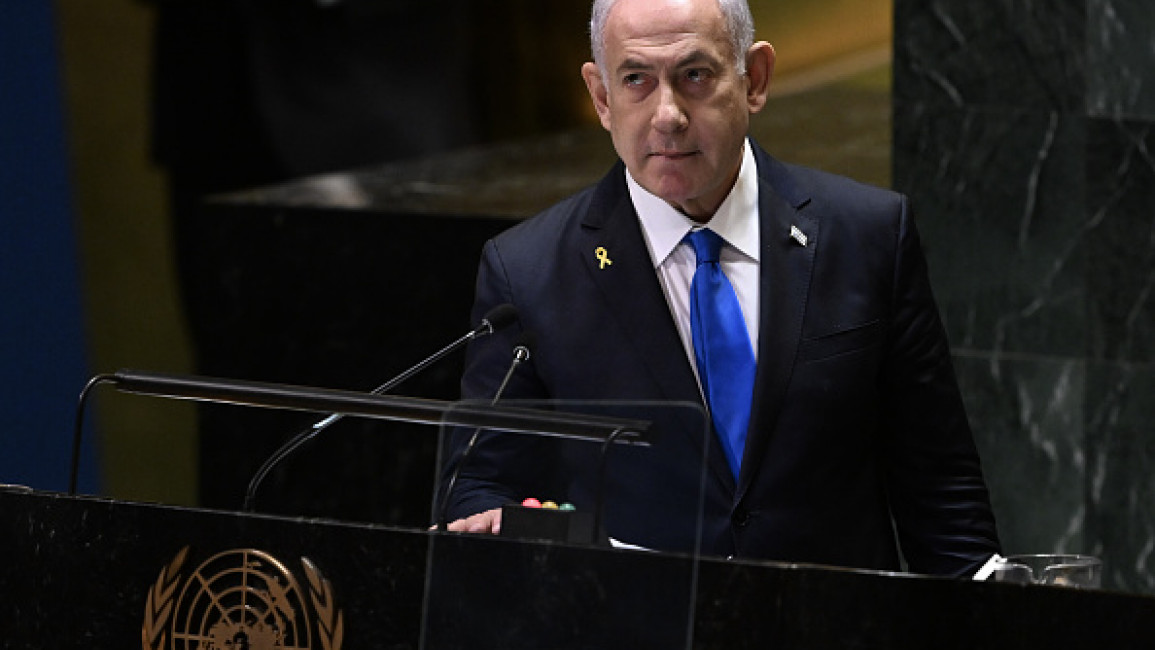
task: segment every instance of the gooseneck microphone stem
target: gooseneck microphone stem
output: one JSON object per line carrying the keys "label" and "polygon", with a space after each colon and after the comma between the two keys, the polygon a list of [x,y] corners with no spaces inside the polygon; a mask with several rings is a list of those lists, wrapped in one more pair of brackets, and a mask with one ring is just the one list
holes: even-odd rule
{"label": "gooseneck microphone stem", "polygon": [[[493,333],[495,329],[488,320],[483,320],[478,327],[462,336],[437,352],[372,390],[372,394],[384,394],[466,344],[476,338]],[[314,435],[346,416],[335,413],[311,425],[308,431]]]}
{"label": "gooseneck microphone stem", "polygon": [[519,345],[514,350],[514,358],[495,394],[494,398],[491,402],[491,406],[496,406],[504,392],[517,366],[526,361],[530,358],[530,351],[525,345]]}
{"label": "gooseneck microphone stem", "polygon": [[[372,390],[372,394],[384,394],[466,344],[476,338],[491,334],[509,324],[516,315],[516,310],[510,304],[503,304],[488,313],[473,330],[463,335],[437,352]],[[345,416],[335,413],[311,425],[305,432],[313,436]]]}
{"label": "gooseneck microphone stem", "polygon": [[[446,485],[437,510],[436,529],[445,532],[447,524],[447,513],[451,495],[462,468],[474,447],[483,428],[479,427],[474,429],[471,436],[462,452]],[[518,345],[514,351],[514,357],[503,379],[490,403],[491,407],[497,405],[516,368],[530,357],[530,351],[526,345]]]}
{"label": "gooseneck microphone stem", "polygon": [[[476,327],[435,353],[377,387],[370,394],[382,395],[476,338],[488,335],[506,326],[516,318],[516,310],[512,305],[502,304],[489,311]],[[252,477],[247,488],[242,507],[244,512],[251,512],[254,504],[255,493],[269,472],[284,459],[332,425],[345,417],[343,414],[333,413],[295,435],[275,451],[262,465]]]}
{"label": "gooseneck microphone stem", "polygon": [[[343,414],[333,413],[307,427],[287,441],[270,456],[253,475],[248,485],[243,503],[242,510],[246,512],[252,512],[256,492],[269,472],[283,460],[329,427],[345,417]],[[481,331],[479,327],[456,340],[436,353],[374,389],[371,394],[381,395],[391,390],[411,377],[478,336]],[[488,321],[483,321],[483,325],[489,327]]]}

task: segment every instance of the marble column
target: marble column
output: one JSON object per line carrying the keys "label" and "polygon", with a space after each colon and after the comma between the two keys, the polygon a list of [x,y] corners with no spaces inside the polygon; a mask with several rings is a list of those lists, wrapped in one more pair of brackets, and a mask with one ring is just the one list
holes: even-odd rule
{"label": "marble column", "polygon": [[912,196],[959,372],[1007,552],[1087,552],[1104,558],[1104,587],[1155,594],[1155,295],[1155,3],[1139,0],[895,0],[894,186]]}

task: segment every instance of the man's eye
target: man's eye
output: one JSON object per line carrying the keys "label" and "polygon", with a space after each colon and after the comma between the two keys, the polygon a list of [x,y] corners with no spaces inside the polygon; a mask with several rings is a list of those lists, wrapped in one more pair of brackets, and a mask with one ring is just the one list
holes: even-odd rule
{"label": "man's eye", "polygon": [[686,71],[686,79],[695,83],[705,82],[708,77],[708,71],[701,69],[691,69]]}
{"label": "man's eye", "polygon": [[639,73],[632,73],[625,76],[623,81],[626,86],[633,87],[641,86],[644,82],[644,76]]}

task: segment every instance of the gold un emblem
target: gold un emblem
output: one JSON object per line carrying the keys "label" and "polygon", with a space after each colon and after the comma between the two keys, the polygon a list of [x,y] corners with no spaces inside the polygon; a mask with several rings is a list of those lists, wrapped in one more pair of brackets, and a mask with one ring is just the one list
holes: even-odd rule
{"label": "gold un emblem", "polygon": [[302,556],[301,561],[307,589],[303,588],[288,568],[268,553],[253,549],[237,549],[218,553],[201,564],[184,577],[182,571],[189,552],[186,545],[161,572],[148,593],[142,629],[143,650],[266,650],[283,649],[306,650],[340,650],[343,639],[343,615],[334,605],[331,585],[312,562]]}

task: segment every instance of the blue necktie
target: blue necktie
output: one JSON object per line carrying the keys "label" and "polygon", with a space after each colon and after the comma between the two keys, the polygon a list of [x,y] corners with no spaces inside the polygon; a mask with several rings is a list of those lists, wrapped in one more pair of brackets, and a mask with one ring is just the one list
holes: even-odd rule
{"label": "blue necktie", "polygon": [[709,229],[700,229],[686,236],[695,251],[697,262],[690,293],[692,337],[699,377],[714,424],[733,475],[737,478],[747,435],[756,366],[755,356],[743,316],[734,289],[720,268],[719,257],[723,239]]}

